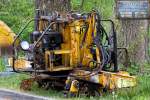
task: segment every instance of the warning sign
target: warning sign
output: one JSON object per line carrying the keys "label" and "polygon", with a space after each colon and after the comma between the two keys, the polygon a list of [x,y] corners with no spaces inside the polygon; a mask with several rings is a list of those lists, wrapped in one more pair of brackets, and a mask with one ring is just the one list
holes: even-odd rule
{"label": "warning sign", "polygon": [[116,3],[116,14],[117,18],[122,19],[149,19],[150,17],[150,1],[148,0],[117,0]]}

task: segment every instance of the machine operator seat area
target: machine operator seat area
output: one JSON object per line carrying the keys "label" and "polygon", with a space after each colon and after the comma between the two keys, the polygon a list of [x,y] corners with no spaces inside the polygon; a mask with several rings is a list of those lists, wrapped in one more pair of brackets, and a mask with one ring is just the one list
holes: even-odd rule
{"label": "machine operator seat area", "polygon": [[61,45],[63,42],[63,38],[61,33],[59,32],[47,32],[43,37],[43,45],[46,50],[57,50],[61,49]]}
{"label": "machine operator seat area", "polygon": [[43,44],[45,51],[45,61],[46,69],[50,71],[57,71],[68,70],[73,69],[70,66],[70,62],[69,57],[71,52],[69,51],[71,50],[63,50],[62,47],[63,43],[64,45],[63,37],[62,33],[58,32],[56,32],[50,31],[52,32],[47,32],[43,37]]}

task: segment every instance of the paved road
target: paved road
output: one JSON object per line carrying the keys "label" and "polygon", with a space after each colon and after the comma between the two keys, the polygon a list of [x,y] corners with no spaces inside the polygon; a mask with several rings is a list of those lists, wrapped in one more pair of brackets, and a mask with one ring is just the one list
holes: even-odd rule
{"label": "paved road", "polygon": [[37,96],[27,94],[23,93],[16,92],[8,90],[0,89],[0,100],[55,100],[51,98],[48,98]]}

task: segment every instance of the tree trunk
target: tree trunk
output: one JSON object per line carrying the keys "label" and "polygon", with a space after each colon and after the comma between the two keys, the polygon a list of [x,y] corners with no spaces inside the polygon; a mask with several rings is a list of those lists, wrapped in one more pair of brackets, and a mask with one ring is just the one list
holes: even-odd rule
{"label": "tree trunk", "polygon": [[147,32],[147,33],[145,37],[145,44],[146,56],[147,62],[150,63],[150,48],[149,50],[150,46],[150,21],[148,19]]}
{"label": "tree trunk", "polygon": [[51,15],[51,17],[55,17],[61,15],[61,17],[65,17],[64,18],[66,17],[66,13],[70,11],[71,11],[71,0],[35,0],[35,5],[36,11],[35,9],[36,13],[35,11],[36,15],[35,20],[35,30],[42,30],[46,29],[49,23],[48,21],[43,20],[39,22],[39,20],[36,20],[41,16],[49,16],[49,19]]}
{"label": "tree trunk", "polygon": [[147,59],[148,55],[147,50],[147,35],[148,21],[146,20],[122,20],[121,23],[122,27],[121,31],[122,35],[122,39],[119,39],[124,41],[121,42],[122,46],[127,47],[129,52],[131,62],[133,63],[142,65]]}
{"label": "tree trunk", "polygon": [[36,5],[38,9],[40,9],[41,14],[44,15],[50,15],[54,12],[56,12],[56,11],[60,13],[64,13],[70,11],[71,9],[71,0],[36,0]]}

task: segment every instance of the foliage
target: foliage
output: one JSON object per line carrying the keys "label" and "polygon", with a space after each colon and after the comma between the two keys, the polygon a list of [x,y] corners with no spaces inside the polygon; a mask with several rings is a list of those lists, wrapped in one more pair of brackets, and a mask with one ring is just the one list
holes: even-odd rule
{"label": "foliage", "polygon": [[[101,11],[101,16],[106,19],[112,19],[113,15],[112,17],[113,14],[114,6],[113,6],[115,2],[115,0],[84,0],[83,9],[82,10],[86,12],[89,11],[91,11],[91,9],[97,9],[100,13]],[[79,7],[80,4],[81,6],[81,1],[83,0],[72,0],[72,3],[73,9],[78,10],[76,9],[80,10]]]}
{"label": "foliage", "polygon": [[5,69],[5,64],[4,61],[5,63],[4,59],[0,58],[0,72],[4,71]]}
{"label": "foliage", "polygon": [[12,89],[19,90],[19,87],[22,80],[28,77],[27,75],[21,74],[15,74],[11,76],[0,77],[0,81],[1,79],[0,84],[0,88],[5,88]]}
{"label": "foliage", "polygon": [[[0,0],[0,20],[2,20],[6,23],[8,24],[8,25],[15,33],[19,33],[25,24],[29,19],[34,18],[34,0]],[[114,1],[112,0],[83,0],[85,1],[83,7],[83,11],[91,11],[92,8],[97,9],[102,13],[100,14],[105,17],[102,18],[111,18],[113,14],[113,7]],[[33,24],[32,24],[28,27],[27,31],[26,29],[22,38],[27,38],[29,33],[33,31]],[[73,9],[77,8],[80,4],[82,0],[72,0],[72,3]]]}
{"label": "foliage", "polygon": [[[34,17],[34,15],[33,17],[34,13],[33,0],[0,0],[0,20],[1,20],[8,24],[9,27],[16,33],[18,33],[27,21],[28,20]],[[33,28],[34,27],[30,27],[25,33],[30,32],[31,32],[31,31]]]}

